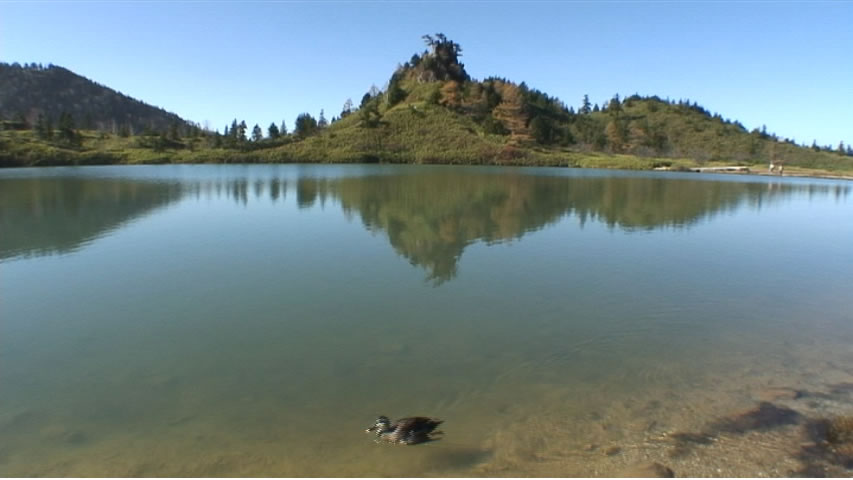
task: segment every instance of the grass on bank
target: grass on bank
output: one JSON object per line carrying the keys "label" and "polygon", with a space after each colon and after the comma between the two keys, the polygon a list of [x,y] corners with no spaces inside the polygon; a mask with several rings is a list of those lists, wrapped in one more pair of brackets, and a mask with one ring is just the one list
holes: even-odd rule
{"label": "grass on bank", "polygon": [[[39,139],[32,130],[0,130],[0,166],[10,167],[19,166],[124,164],[207,163],[387,163],[547,166],[645,170],[663,167],[679,170],[700,166],[743,165],[762,171],[768,167],[762,159],[745,157],[704,161],[683,157],[643,156],[590,151],[568,147],[546,147],[530,143],[518,144],[511,137],[486,133],[481,126],[470,118],[439,106],[417,101],[384,109],[375,127],[367,128],[357,114],[351,114],[312,136],[302,139],[290,135],[277,141],[248,142],[235,148],[214,145],[211,136],[170,140],[154,148],[150,145],[156,137],[131,136],[125,137],[97,131],[80,131],[76,142]],[[775,155],[783,160],[787,173],[817,176],[853,176],[853,158],[826,152],[817,152],[781,142],[772,146]]]}

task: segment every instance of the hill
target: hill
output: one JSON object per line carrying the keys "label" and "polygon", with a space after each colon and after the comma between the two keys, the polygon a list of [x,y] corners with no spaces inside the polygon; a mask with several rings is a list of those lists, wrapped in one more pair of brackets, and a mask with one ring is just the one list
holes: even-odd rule
{"label": "hill", "polygon": [[366,93],[358,110],[345,109],[328,128],[303,131],[304,139],[272,150],[263,157],[270,162],[282,157],[292,161],[352,161],[357,158],[410,163],[522,164],[636,168],[670,167],[679,168],[710,164],[763,165],[773,164],[831,171],[853,171],[853,152],[849,148],[805,147],[762,130],[747,131],[739,122],[725,119],[688,100],[672,101],[636,95],[623,99],[616,95],[602,106],[594,105],[584,95],[582,106],[576,111],[558,99],[536,89],[501,78],[471,79],[460,60],[462,48],[439,34],[424,38],[429,48],[402,65],[392,74],[385,91]]}
{"label": "hill", "polygon": [[461,62],[462,47],[441,34],[423,36],[428,48],[396,68],[383,91],[373,88],[363,96],[357,108],[350,99],[331,121],[305,113],[298,116],[292,133],[272,124],[266,129],[235,120],[224,133],[162,126],[139,135],[116,135],[66,128],[54,138],[37,125],[29,131],[19,130],[0,134],[0,166],[61,164],[207,162],[363,162],[531,165],[645,169],[658,168],[681,169],[707,165],[741,165],[767,169],[768,164],[783,165],[788,173],[853,174],[853,151],[848,147],[805,147],[767,132],[765,128],[748,131],[739,123],[725,118],[687,100],[670,101],[654,96],[613,97],[603,105],[592,104],[585,95],[578,111],[554,97],[526,85],[501,78],[472,79]]}
{"label": "hill", "polygon": [[56,126],[63,115],[70,115],[77,127],[90,130],[110,131],[116,133],[123,129],[129,134],[139,134],[146,130],[166,130],[175,125],[185,126],[187,122],[175,114],[147,104],[104,86],[59,66],[50,65],[46,67],[34,64],[25,65],[0,63],[0,118],[28,125],[36,125],[41,117],[43,122]]}

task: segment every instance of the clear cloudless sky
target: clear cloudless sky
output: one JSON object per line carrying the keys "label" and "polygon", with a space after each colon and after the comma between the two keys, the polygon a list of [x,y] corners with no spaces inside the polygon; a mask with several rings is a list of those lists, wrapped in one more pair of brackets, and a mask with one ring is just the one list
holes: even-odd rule
{"label": "clear cloudless sky", "polygon": [[729,1],[706,2],[448,1],[272,1],[242,2],[80,1],[12,2],[0,0],[0,61],[54,63],[114,89],[220,131],[235,118],[264,127],[285,120],[291,129],[298,113],[338,115],[347,97],[357,104],[373,83],[382,89],[396,66],[424,49],[422,34],[441,32],[462,46],[464,66],[474,78],[499,76],[537,88],[577,108],[584,94],[598,104],[618,93],[689,99],[726,118],[741,121],[749,130],[766,124],[768,131],[801,143],[838,146],[838,142],[853,143],[853,2]]}

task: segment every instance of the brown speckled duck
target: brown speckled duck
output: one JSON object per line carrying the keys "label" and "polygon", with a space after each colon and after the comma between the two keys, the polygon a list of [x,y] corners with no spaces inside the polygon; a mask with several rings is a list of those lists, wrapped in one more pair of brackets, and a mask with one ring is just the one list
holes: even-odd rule
{"label": "brown speckled duck", "polygon": [[385,441],[398,444],[411,445],[428,442],[437,439],[432,436],[444,433],[434,429],[444,421],[427,417],[408,417],[400,419],[393,423],[385,416],[379,416],[374,425],[366,430],[366,432],[375,432],[378,441]]}

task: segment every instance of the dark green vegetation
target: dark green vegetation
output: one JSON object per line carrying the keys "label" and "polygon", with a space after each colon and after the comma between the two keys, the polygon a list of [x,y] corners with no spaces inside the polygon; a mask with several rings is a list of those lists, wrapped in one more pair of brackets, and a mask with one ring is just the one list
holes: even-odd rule
{"label": "dark green vegetation", "polygon": [[[317,119],[305,112],[296,118],[293,132],[273,124],[266,128],[235,120],[221,133],[203,129],[166,112],[146,106],[57,67],[2,66],[0,106],[4,130],[0,135],[0,166],[132,163],[297,162],[351,163],[358,162],[535,165],[645,169],[664,167],[678,169],[705,165],[784,165],[788,172],[853,173],[853,152],[849,146],[805,147],[766,132],[765,128],[748,131],[739,123],[712,113],[695,103],[634,95],[623,99],[616,95],[599,107],[584,96],[578,111],[539,90],[501,78],[471,79],[460,60],[462,48],[442,35],[424,36],[428,49],[411,57],[392,74],[384,91],[374,88],[363,96],[358,107],[347,99],[340,114],[327,121],[322,110]],[[14,102],[6,92],[16,92]]]}
{"label": "dark green vegetation", "polygon": [[25,65],[0,63],[0,118],[6,120],[5,126],[15,128],[29,127],[38,128],[43,137],[50,139],[55,135],[61,139],[70,140],[65,133],[71,129],[94,130],[127,136],[150,131],[167,131],[171,128],[187,128],[189,124],[178,116],[129,97],[58,66]]}

